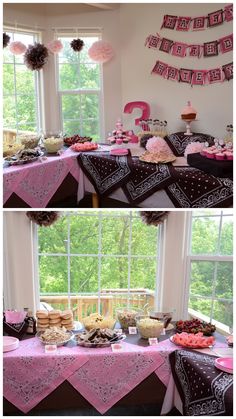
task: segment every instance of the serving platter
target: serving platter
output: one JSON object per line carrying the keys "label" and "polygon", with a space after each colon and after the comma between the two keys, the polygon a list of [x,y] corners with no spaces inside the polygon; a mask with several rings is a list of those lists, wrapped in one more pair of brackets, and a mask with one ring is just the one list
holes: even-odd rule
{"label": "serving platter", "polygon": [[158,153],[151,153],[147,151],[145,151],[145,153],[140,156],[139,159],[139,160],[144,162],[156,164],[161,163],[168,163],[173,162],[176,160],[176,156],[170,154],[170,155]]}
{"label": "serving platter", "polygon": [[6,163],[11,166],[18,165],[22,165],[32,163],[36,161],[41,157],[44,155],[43,151],[39,151],[38,154],[39,152],[38,156],[35,156],[31,158],[25,159],[27,160],[19,159],[18,160],[17,155],[12,156],[4,159]]}
{"label": "serving platter", "polygon": [[171,342],[177,346],[182,347],[189,349],[200,349],[211,348],[214,346],[212,345],[207,345],[203,346],[197,345],[187,345],[176,343],[173,339],[174,336],[172,336],[169,338]]}
{"label": "serving platter", "polygon": [[75,336],[75,340],[76,340],[78,346],[90,348],[102,348],[111,346],[112,344],[119,343],[125,339],[127,335],[123,334],[122,334],[116,338],[104,343],[97,343],[81,341],[79,339],[79,334]]}
{"label": "serving platter", "polygon": [[46,341],[41,337],[44,332],[42,331],[39,332],[37,332],[36,336],[40,341],[42,344],[47,345],[53,345],[62,346],[69,342],[72,338],[73,340],[74,334],[72,332],[68,331],[67,330],[68,338],[63,340],[64,341]]}

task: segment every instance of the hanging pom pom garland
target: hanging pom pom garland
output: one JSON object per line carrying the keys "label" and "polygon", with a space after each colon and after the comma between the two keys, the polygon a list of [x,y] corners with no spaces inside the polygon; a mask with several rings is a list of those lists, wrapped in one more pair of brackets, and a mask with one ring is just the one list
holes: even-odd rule
{"label": "hanging pom pom garland", "polygon": [[27,49],[27,48],[22,42],[18,41],[15,41],[10,43],[9,48],[10,52],[15,55],[20,55],[24,53]]}
{"label": "hanging pom pom garland", "polygon": [[104,63],[109,61],[114,56],[114,52],[112,46],[106,41],[104,41],[100,40],[93,43],[91,47],[89,48],[88,53],[89,57],[94,61],[98,63]]}
{"label": "hanging pom pom garland", "polygon": [[58,220],[60,216],[60,213],[55,211],[29,211],[27,212],[26,213],[27,217],[33,222],[40,226],[46,227],[50,226]]}
{"label": "hanging pom pom garland", "polygon": [[48,49],[42,44],[38,43],[34,43],[34,45],[29,45],[25,53],[24,58],[24,62],[29,69],[33,71],[34,70],[39,70],[47,63],[48,57]]}
{"label": "hanging pom pom garland", "polygon": [[162,223],[167,216],[168,215],[168,211],[141,211],[140,214],[143,222],[149,225],[153,225],[156,226]]}
{"label": "hanging pom pom garland", "polygon": [[59,40],[52,40],[54,41],[50,41],[47,45],[48,50],[53,53],[58,53],[63,49],[63,45],[61,41]]}
{"label": "hanging pom pom garland", "polygon": [[3,33],[3,48],[6,48],[8,45],[10,41],[10,36],[5,33]]}
{"label": "hanging pom pom garland", "polygon": [[72,49],[76,52],[80,52],[83,49],[84,45],[84,41],[82,39],[78,38],[79,39],[73,39],[70,44]]}

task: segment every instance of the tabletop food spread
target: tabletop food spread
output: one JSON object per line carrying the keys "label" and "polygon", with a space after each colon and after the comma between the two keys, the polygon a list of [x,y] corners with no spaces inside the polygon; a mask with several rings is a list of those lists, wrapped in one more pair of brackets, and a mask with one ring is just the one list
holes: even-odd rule
{"label": "tabletop food spread", "polygon": [[[210,336],[204,336],[202,332],[192,333],[183,332],[178,333],[179,322],[163,330],[164,322],[132,310],[117,310],[117,317],[126,331],[122,329],[114,329],[115,325],[114,318],[107,318],[96,313],[89,316],[82,321],[86,329],[79,331],[70,330],[73,326],[63,326],[62,321],[71,322],[69,310],[62,312],[56,309],[49,313],[45,310],[37,310],[37,326],[40,330],[35,337],[21,340],[16,348],[4,353],[3,363],[4,369],[4,397],[23,412],[27,413],[62,383],[66,380],[93,406],[102,414],[109,410],[112,406],[151,374],[154,373],[167,388],[173,373],[178,387],[178,374],[171,372],[174,364],[169,359],[169,355],[175,353],[188,354],[184,348],[203,348],[196,352],[199,362],[208,359],[206,354],[199,352],[211,349],[211,357],[215,361],[218,357],[214,350],[227,347],[226,339]],[[169,389],[165,397],[165,406],[172,403],[173,393]],[[227,376],[226,386],[231,389],[232,381],[232,374],[223,373]],[[180,393],[185,409],[187,409],[184,393],[181,389]],[[148,340],[153,337],[157,337],[156,344],[152,345]],[[222,400],[228,406],[229,391],[226,398],[222,395]],[[130,328],[136,329],[135,335],[129,334]],[[164,314],[158,313],[159,318],[164,318]],[[214,366],[219,376],[220,370]],[[110,323],[111,328],[107,327]]]}

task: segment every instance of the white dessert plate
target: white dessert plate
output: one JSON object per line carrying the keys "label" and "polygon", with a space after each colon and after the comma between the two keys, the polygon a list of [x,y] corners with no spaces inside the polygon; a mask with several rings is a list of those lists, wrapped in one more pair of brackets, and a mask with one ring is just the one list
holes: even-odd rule
{"label": "white dessert plate", "polygon": [[223,371],[228,373],[233,374],[233,358],[217,358],[215,361],[215,367]]}
{"label": "white dessert plate", "polygon": [[19,339],[18,339],[14,337],[7,336],[3,336],[3,352],[6,352],[14,350],[18,348],[19,344]]}

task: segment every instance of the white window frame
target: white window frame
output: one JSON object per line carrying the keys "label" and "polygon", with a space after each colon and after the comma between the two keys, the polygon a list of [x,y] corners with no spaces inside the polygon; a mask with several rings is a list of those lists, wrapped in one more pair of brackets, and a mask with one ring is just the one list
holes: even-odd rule
{"label": "white window frame", "polygon": [[[55,58],[55,68],[56,88],[59,99],[59,105],[60,130],[63,131],[63,125],[62,102],[62,97],[65,95],[79,95],[93,94],[97,95],[98,99],[99,109],[99,133],[100,139],[104,138],[105,133],[104,116],[104,99],[103,76],[103,69],[102,64],[99,64],[99,68],[100,78],[99,82],[100,86],[100,89],[80,89],[64,90],[60,90],[59,64],[59,59],[57,55]],[[55,31],[58,39],[67,37],[70,38],[76,37],[81,38],[92,37],[96,37],[101,41],[101,31],[95,30],[84,31],[82,30],[75,34],[72,29],[64,32],[59,30]],[[82,120],[80,117],[80,124]]]}
{"label": "white window frame", "polygon": [[[39,71],[34,71],[35,98],[36,108],[35,106],[36,114],[36,126],[37,134],[41,132],[43,124],[42,89],[42,75]],[[32,29],[15,28],[11,26],[4,25],[4,31],[13,33],[13,37],[10,41],[14,41],[14,35],[17,34],[29,35],[33,36],[35,42],[40,42],[41,38],[41,31],[39,31]],[[24,65],[26,64],[16,63],[15,61],[15,57],[13,57],[13,62],[3,62],[3,65],[8,64],[13,65],[14,71],[14,95],[7,95],[10,96],[14,96],[15,100],[16,124],[16,132],[19,132],[18,126],[17,101],[17,95],[18,97],[16,86],[16,66],[20,65]],[[3,129],[13,129],[10,127],[5,127],[4,125]],[[23,95],[26,96],[28,95]]]}
{"label": "white window frame", "polygon": [[[194,211],[189,213],[187,231],[187,251],[186,258],[185,281],[185,289],[184,312],[184,318],[193,317],[197,317],[205,321],[209,321],[209,318],[202,313],[194,310],[188,307],[190,295],[191,273],[191,263],[195,261],[204,261],[215,262],[213,283],[212,294],[208,296],[201,296],[196,294],[196,296],[206,300],[211,301],[211,306],[210,321],[213,321],[219,331],[228,333],[230,328],[226,325],[217,321],[213,317],[213,301],[227,301],[231,302],[233,299],[218,298],[215,296],[215,292],[217,269],[217,262],[233,262],[233,255],[219,255],[219,249],[222,227],[223,219],[229,216],[233,217],[233,210],[231,215],[228,211],[221,210],[219,214],[210,214],[194,215]],[[210,255],[201,254],[197,255],[191,253],[192,233],[192,226],[193,218],[220,218],[220,221],[218,235],[218,241],[217,252],[215,255],[209,254]]]}
{"label": "white window frame", "polygon": [[[99,216],[98,254],[82,254],[70,253],[70,215],[74,215],[75,211],[69,211],[63,214],[68,216],[67,223],[67,247],[67,252],[63,253],[42,253],[38,251],[38,227],[35,228],[34,235],[35,239],[34,244],[35,253],[34,263],[36,284],[35,285],[36,298],[38,301],[38,308],[40,304],[40,296],[55,295],[68,295],[68,306],[70,309],[70,297],[77,294],[70,292],[70,261],[71,257],[98,257],[98,292],[84,293],[80,293],[80,295],[98,295],[98,310],[100,313],[101,305],[101,264],[102,258],[117,258],[124,257],[128,258],[128,267],[127,288],[128,292],[125,293],[119,292],[119,295],[123,295],[127,296],[127,306],[129,309],[129,301],[132,295],[130,286],[131,268],[131,260],[137,258],[143,258],[143,260],[156,260],[156,275],[154,279],[154,284],[155,286],[153,291],[155,304],[155,308],[158,308],[157,300],[159,289],[159,283],[161,268],[161,253],[160,251],[161,245],[162,225],[158,226],[156,236],[157,252],[155,256],[141,255],[132,255],[131,252],[132,230],[132,219],[141,217],[132,210],[127,212],[129,215],[129,234],[128,255],[111,254],[101,254],[102,224],[103,215],[107,217],[106,212],[99,211],[99,213],[95,212],[79,212],[78,216]],[[39,259],[40,256],[55,256],[53,257],[62,256],[67,257],[68,269],[68,275],[67,279],[68,283],[68,293],[40,293],[40,282]],[[122,215],[114,214],[111,217],[117,218]]]}

